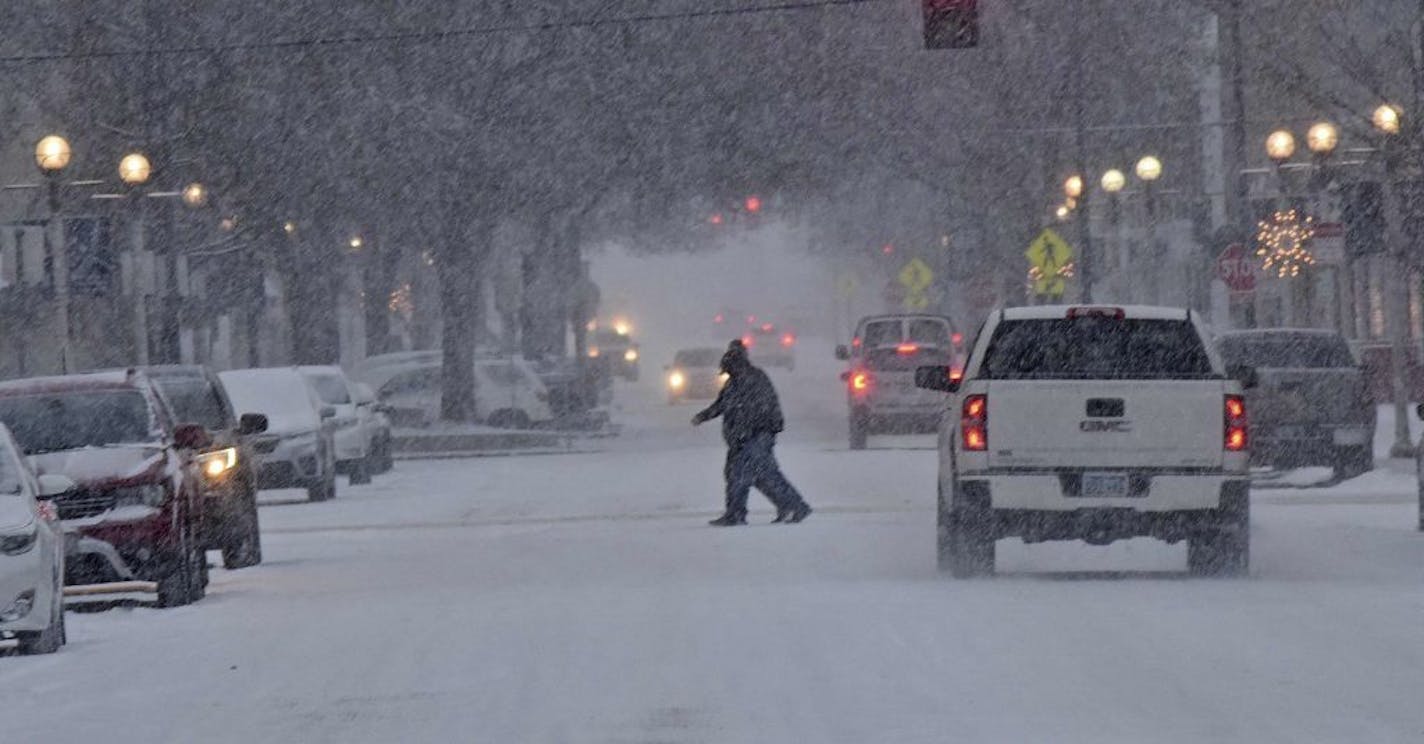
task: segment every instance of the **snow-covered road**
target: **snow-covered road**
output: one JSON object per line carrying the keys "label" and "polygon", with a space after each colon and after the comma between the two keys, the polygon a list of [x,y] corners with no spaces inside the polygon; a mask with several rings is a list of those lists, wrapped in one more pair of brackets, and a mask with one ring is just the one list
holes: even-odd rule
{"label": "snow-covered road", "polygon": [[[783,465],[819,511],[804,525],[715,530],[703,525],[720,507],[721,456],[714,427],[688,428],[692,408],[663,406],[654,381],[621,391],[628,433],[602,454],[409,462],[372,486],[344,488],[332,503],[304,504],[272,493],[262,513],[268,563],[254,570],[215,573],[208,599],[178,610],[128,608],[71,616],[71,645],[51,658],[0,658],[0,742],[266,742],[615,742],[1280,741],[1418,741],[1424,731],[1424,537],[1415,531],[1413,475],[1402,461],[1333,488],[1256,491],[1252,578],[1233,582],[1184,579],[1184,549],[1146,541],[1111,546],[1000,544],[1002,579],[955,583],[936,574],[933,563],[933,455],[928,438],[893,439],[887,448],[847,453],[835,389],[819,372],[780,379],[793,427],[782,448]],[[754,501],[756,521],[771,517],[765,501]]]}

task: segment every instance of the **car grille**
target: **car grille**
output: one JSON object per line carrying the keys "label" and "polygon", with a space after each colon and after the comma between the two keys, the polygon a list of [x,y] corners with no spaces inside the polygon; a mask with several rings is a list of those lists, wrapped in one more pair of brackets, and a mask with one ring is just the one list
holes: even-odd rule
{"label": "car grille", "polygon": [[276,450],[280,440],[275,439],[262,439],[254,441],[252,446],[255,452],[259,454],[269,454]]}
{"label": "car grille", "polygon": [[110,492],[80,489],[55,498],[52,503],[56,506],[60,519],[78,519],[98,515],[114,507],[115,501],[114,495]]}

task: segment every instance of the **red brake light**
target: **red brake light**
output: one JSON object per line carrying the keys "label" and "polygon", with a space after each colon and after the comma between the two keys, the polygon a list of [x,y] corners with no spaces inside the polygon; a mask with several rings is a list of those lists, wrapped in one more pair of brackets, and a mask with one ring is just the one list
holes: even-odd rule
{"label": "red brake light", "polygon": [[859,337],[855,337],[852,341],[852,348],[858,348],[862,345],[862,341]]}
{"label": "red brake light", "polygon": [[912,343],[902,343],[897,346],[897,353],[904,355],[913,354],[919,350],[918,344]]}
{"label": "red brake light", "polygon": [[955,332],[951,336],[951,341],[953,345],[957,346],[962,344],[964,340],[964,337],[962,333]]}
{"label": "red brake light", "polygon": [[795,338],[793,334],[784,334],[781,340],[782,345],[788,347],[792,346],[795,342]]}
{"label": "red brake light", "polygon": [[871,382],[871,376],[866,372],[857,372],[852,374],[850,382],[852,390],[856,392],[863,392],[869,389]]}
{"label": "red brake light", "polygon": [[963,368],[958,367],[952,367],[949,374],[949,378],[951,382],[957,382],[962,381],[964,374]]}
{"label": "red brake light", "polygon": [[1125,309],[1118,307],[1072,307],[1067,310],[1066,317],[1069,319],[1073,319],[1085,317],[1095,317],[1108,318],[1118,320],[1122,320],[1126,318]]}
{"label": "red brake light", "polygon": [[771,333],[774,329],[774,325],[770,323],[766,323],[761,326],[761,330],[765,333]]}
{"label": "red brake light", "polygon": [[749,334],[743,336],[741,340],[744,347],[749,349],[753,347],[755,342],[755,338]]}
{"label": "red brake light", "polygon": [[1228,451],[1238,452],[1247,450],[1249,444],[1248,421],[1246,408],[1243,397],[1238,395],[1226,395],[1225,400],[1224,448]]}
{"label": "red brake light", "polygon": [[725,319],[722,314],[717,314],[714,318],[714,323],[719,324],[724,323]]}
{"label": "red brake light", "polygon": [[965,398],[962,407],[961,428],[963,448],[967,451],[987,451],[987,395],[970,395]]}

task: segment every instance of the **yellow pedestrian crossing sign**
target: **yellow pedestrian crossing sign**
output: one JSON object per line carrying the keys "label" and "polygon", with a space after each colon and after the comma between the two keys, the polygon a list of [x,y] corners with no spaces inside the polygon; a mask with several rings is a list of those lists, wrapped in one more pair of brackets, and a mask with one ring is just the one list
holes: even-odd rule
{"label": "yellow pedestrian crossing sign", "polygon": [[929,309],[930,301],[928,295],[921,293],[915,293],[907,296],[903,304],[904,308],[907,312],[924,312]]}
{"label": "yellow pedestrian crossing sign", "polygon": [[924,261],[917,257],[910,260],[899,273],[898,278],[900,283],[907,291],[911,295],[921,294],[930,287],[934,279],[933,271]]}
{"label": "yellow pedestrian crossing sign", "polygon": [[1034,292],[1039,295],[1060,296],[1066,292],[1066,282],[1065,277],[1071,275],[1071,265],[1073,258],[1073,251],[1070,245],[1052,229],[1048,227],[1030,243],[1025,253],[1030,265],[1029,275],[1033,283]]}

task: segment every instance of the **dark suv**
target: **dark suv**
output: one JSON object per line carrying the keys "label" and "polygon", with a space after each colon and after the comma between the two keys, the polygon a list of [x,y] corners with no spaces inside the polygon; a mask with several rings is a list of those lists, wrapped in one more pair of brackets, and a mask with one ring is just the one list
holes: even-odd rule
{"label": "dark suv", "polygon": [[256,496],[257,460],[251,446],[251,437],[267,430],[267,418],[260,414],[247,413],[238,416],[218,376],[204,366],[151,366],[142,370],[155,383],[179,422],[201,425],[213,437],[212,446],[199,455],[206,495],[205,534],[208,549],[221,550],[225,569],[239,569],[261,564],[262,556]]}
{"label": "dark suv", "polygon": [[204,597],[207,581],[207,564],[202,536],[204,499],[199,458],[212,441],[200,425],[179,425],[147,375],[133,371],[18,380],[0,383],[0,420],[9,427],[38,474],[64,474],[77,484],[75,489],[51,499],[67,532],[78,538],[66,562],[67,585],[138,581],[154,583],[160,606],[180,606]]}

